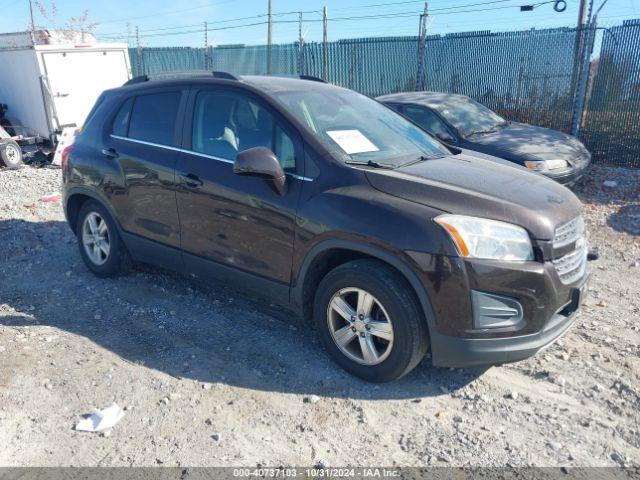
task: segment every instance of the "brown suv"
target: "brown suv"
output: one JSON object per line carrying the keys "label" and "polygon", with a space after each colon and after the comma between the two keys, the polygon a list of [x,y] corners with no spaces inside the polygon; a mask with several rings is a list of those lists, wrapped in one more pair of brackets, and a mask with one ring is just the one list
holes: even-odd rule
{"label": "brown suv", "polygon": [[117,274],[128,259],[159,265],[204,278],[214,278],[298,308],[305,318],[314,319],[317,332],[330,355],[347,371],[371,381],[388,381],[406,374],[430,351],[434,365],[457,366],[507,362],[526,358],[560,337],[572,325],[585,286],[587,249],[580,202],[569,190],[548,179],[522,169],[447,147],[392,110],[358,93],[311,79],[233,76],[217,72],[165,79],[138,78],[101,96],[72,147],[66,149],[63,162],[64,206],[69,224],[78,236],[80,253],[88,268],[101,277]]}

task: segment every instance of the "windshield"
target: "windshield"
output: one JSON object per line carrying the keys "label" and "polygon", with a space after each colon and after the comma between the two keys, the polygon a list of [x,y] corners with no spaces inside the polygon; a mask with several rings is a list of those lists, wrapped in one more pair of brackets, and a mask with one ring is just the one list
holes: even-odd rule
{"label": "windshield", "polygon": [[425,157],[440,157],[450,153],[435,139],[398,114],[377,102],[365,96],[349,90],[337,88],[323,88],[319,90],[278,92],[274,94],[299,120],[307,125],[329,149],[347,163],[373,163],[394,167]]}
{"label": "windshield", "polygon": [[441,101],[437,100],[429,105],[435,109],[464,136],[468,136],[475,133],[480,133],[493,131],[501,126],[506,125],[506,120],[488,108],[468,98],[454,96]]}

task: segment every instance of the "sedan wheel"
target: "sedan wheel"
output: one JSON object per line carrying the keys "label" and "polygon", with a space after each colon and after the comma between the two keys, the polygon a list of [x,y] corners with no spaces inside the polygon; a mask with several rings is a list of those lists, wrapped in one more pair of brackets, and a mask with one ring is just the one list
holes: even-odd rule
{"label": "sedan wheel", "polygon": [[329,303],[327,314],[327,320],[330,333],[336,345],[344,355],[358,363],[368,366],[376,365],[384,361],[392,351],[394,335],[391,319],[382,304],[370,293],[360,288],[348,287],[336,292]]}

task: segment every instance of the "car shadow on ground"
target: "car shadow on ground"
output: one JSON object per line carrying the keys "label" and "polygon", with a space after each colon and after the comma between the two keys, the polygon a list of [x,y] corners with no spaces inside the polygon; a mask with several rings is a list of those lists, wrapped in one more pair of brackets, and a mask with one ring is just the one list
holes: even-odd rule
{"label": "car shadow on ground", "polygon": [[623,206],[618,209],[618,211],[608,216],[607,221],[607,225],[617,231],[637,236],[640,235],[640,203],[636,203]]}
{"label": "car shadow on ground", "polygon": [[22,220],[0,220],[0,236],[7,240],[0,255],[0,282],[2,286],[2,303],[9,305],[16,313],[0,316],[0,324],[9,326],[46,325],[82,336],[111,351],[129,363],[157,370],[177,378],[209,383],[220,383],[251,389],[324,396],[375,399],[402,399],[434,396],[463,387],[483,374],[486,368],[452,369],[431,367],[428,357],[412,372],[398,381],[378,385],[362,381],[342,371],[325,353],[308,321],[279,306],[248,297],[224,285],[202,284],[173,273],[142,266],[121,277],[103,280],[92,275],[81,262],[75,239],[64,222],[29,222]]}

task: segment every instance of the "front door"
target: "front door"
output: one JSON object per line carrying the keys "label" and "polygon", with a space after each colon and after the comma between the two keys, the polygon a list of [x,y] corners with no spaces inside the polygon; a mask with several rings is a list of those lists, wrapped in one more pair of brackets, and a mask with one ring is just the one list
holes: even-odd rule
{"label": "front door", "polygon": [[[189,101],[184,142],[176,168],[178,183],[177,199],[181,228],[181,247],[186,252],[185,263],[187,267],[196,270],[203,265],[202,259],[213,261],[211,268],[234,269],[285,285],[290,281],[296,209],[303,178],[299,169],[302,162],[303,148],[299,135],[274,109],[252,94],[233,88],[214,87],[194,90]],[[238,152],[257,146],[267,147],[276,154],[287,175],[287,191],[283,196],[277,192],[269,180],[253,176],[236,175],[233,171],[233,164]]]}

